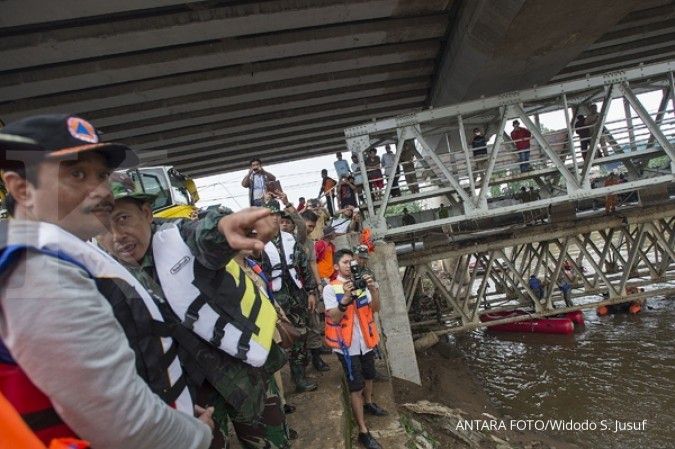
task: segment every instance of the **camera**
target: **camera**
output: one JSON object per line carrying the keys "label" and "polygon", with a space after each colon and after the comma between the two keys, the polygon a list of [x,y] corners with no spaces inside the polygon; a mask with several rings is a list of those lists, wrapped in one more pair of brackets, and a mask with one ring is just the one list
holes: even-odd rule
{"label": "camera", "polygon": [[365,273],[364,269],[360,266],[356,260],[352,260],[350,263],[350,269],[352,277],[352,282],[355,290],[365,290],[367,287],[367,282],[363,277]]}

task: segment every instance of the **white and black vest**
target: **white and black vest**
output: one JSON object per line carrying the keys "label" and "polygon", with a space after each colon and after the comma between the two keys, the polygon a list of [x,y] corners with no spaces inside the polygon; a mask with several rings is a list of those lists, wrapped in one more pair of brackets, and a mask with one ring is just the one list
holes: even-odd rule
{"label": "white and black vest", "polygon": [[194,256],[182,237],[175,223],[168,222],[160,225],[153,235],[152,241],[153,255],[157,273],[164,295],[174,311],[183,321],[184,326],[226,353],[254,367],[261,367],[267,359],[272,344],[277,318],[276,311],[264,292],[259,289],[234,260],[230,261],[221,271],[205,268]]}
{"label": "white and black vest", "polygon": [[286,270],[288,275],[299,289],[303,289],[303,284],[299,277],[293,258],[295,250],[296,240],[294,235],[288,232],[280,231],[279,239],[280,245],[278,246],[272,241],[268,242],[264,248],[265,252],[269,258],[272,269],[271,276],[271,287],[273,292],[277,292],[281,290],[284,277],[284,271]]}

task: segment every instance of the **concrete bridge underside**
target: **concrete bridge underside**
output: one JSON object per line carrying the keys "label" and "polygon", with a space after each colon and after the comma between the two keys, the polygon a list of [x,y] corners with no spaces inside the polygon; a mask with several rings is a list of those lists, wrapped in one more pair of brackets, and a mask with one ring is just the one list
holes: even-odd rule
{"label": "concrete bridge underside", "polygon": [[104,131],[106,139],[125,141],[139,150],[145,164],[170,163],[196,177],[241,168],[255,154],[270,162],[298,159],[345,149],[343,129],[361,122],[563,79],[671,58],[675,51],[675,7],[670,0],[572,0],[567,2],[462,0],[238,1],[143,0],[46,2],[35,0],[5,0],[0,19],[0,119],[6,122],[29,114],[60,111],[78,113],[89,118]]}

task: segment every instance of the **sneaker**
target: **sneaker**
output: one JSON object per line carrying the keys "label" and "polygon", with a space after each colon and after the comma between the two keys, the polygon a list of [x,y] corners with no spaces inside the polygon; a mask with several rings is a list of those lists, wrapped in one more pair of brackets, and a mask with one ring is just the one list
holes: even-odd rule
{"label": "sneaker", "polygon": [[358,441],[367,449],[382,449],[382,447],[377,441],[369,432],[364,433],[359,433],[358,437]]}
{"label": "sneaker", "polygon": [[388,415],[388,412],[380,407],[375,403],[374,402],[372,403],[368,403],[364,404],[364,413],[375,416],[384,416]]}

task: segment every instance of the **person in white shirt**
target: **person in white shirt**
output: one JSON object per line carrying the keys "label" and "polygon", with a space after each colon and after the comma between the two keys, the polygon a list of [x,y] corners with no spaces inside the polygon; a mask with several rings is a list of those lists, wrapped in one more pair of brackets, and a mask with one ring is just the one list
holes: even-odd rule
{"label": "person in white shirt", "polygon": [[349,163],[345,160],[342,159],[342,153],[337,151],[336,156],[337,160],[334,163],[335,170],[337,175],[337,178],[340,179],[344,176],[348,176],[350,174],[350,170]]}
{"label": "person in white shirt", "polygon": [[346,376],[350,392],[351,406],[359,428],[358,440],[368,449],[381,449],[380,445],[370,433],[365,422],[365,413],[382,417],[388,413],[372,401],[373,383],[376,374],[373,350],[379,341],[379,335],[374,320],[374,313],[380,310],[380,293],[374,279],[359,268],[353,270],[361,273],[357,276],[352,275],[352,263],[357,265],[352,251],[344,249],[336,252],[334,256],[334,268],[338,274],[335,280],[323,288],[323,295],[326,311],[326,323],[325,330],[326,344],[333,349],[341,363]]}

